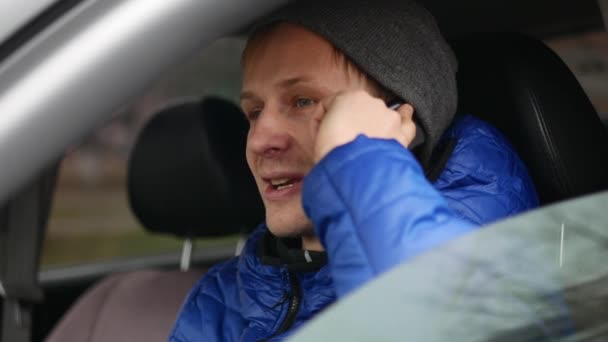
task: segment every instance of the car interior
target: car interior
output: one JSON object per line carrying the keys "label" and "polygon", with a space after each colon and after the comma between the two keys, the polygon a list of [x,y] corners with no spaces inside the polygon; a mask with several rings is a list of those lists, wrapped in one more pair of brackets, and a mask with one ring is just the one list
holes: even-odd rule
{"label": "car interior", "polygon": [[507,136],[528,168],[538,192],[541,204],[546,204],[606,189],[608,182],[605,176],[608,171],[608,160],[596,156],[608,153],[608,137],[591,102],[572,73],[556,54],[539,41],[522,35],[501,33],[480,35],[453,44],[460,62],[460,68],[458,73],[460,113],[471,113],[491,123]]}
{"label": "car interior", "polygon": [[[462,63],[459,75],[461,90],[461,113],[473,113],[492,123],[507,134],[530,169],[543,205],[608,188],[608,163],[587,151],[608,152],[608,133],[603,128],[597,114],[573,75],[553,52],[536,40],[517,34],[496,34],[477,37],[453,43]],[[155,115],[140,134],[130,159],[129,190],[133,211],[147,229],[189,238],[199,234],[224,234],[255,226],[262,218],[257,191],[243,158],[235,158],[244,149],[247,126],[239,109],[211,98],[200,106],[196,103],[178,105]],[[50,335],[49,341],[83,341],[87,335],[90,341],[116,340],[120,338],[150,340],[169,330],[183,298],[203,271],[197,269],[184,272],[155,273],[154,281],[148,281],[149,271],[138,271],[110,277],[86,292]],[[162,315],[164,324],[150,324],[151,320]],[[156,293],[171,293],[174,297],[157,298]],[[167,292],[167,284],[184,285]],[[127,306],[116,298],[129,298],[131,305]],[[158,331],[142,328],[149,325],[162,328]],[[204,227],[223,227],[217,231],[209,230]],[[234,212],[242,213],[236,222]],[[105,297],[105,304],[101,306],[100,296]],[[141,315],[142,310],[155,315]],[[174,281],[158,281],[166,277]],[[123,304],[112,308],[114,302]],[[238,179],[240,184],[235,184],[232,179]],[[249,206],[257,201],[257,207]],[[129,286],[130,282],[141,286]],[[137,317],[140,321],[125,317]]]}
{"label": "car interior", "polygon": [[[209,97],[173,103],[153,114],[138,135],[129,157],[127,188],[131,210],[144,229],[151,233],[174,236],[184,241],[182,259],[150,264],[139,264],[40,283],[38,277],[40,252],[57,177],[58,163],[41,172],[36,179],[5,204],[0,214],[0,297],[3,341],[99,341],[166,340],[180,306],[189,290],[212,264],[239,253],[233,250],[195,256],[191,249],[193,239],[239,234],[245,235],[263,220],[263,207],[243,155],[247,125],[238,107],[224,99]],[[542,42],[544,38],[603,28],[602,7],[597,1],[472,1],[461,4],[433,0],[423,2],[434,13],[458,56],[459,113],[473,115],[491,123],[506,135],[528,167],[543,205],[608,189],[608,159],[600,157],[608,155],[608,132],[579,82],[560,58]]]}

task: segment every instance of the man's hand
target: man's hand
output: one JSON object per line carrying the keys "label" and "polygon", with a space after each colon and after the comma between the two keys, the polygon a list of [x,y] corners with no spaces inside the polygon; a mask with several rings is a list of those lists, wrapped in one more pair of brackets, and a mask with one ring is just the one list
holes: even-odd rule
{"label": "man's hand", "polygon": [[354,140],[359,134],[363,134],[370,138],[394,139],[407,148],[416,135],[416,128],[412,119],[413,107],[408,104],[401,105],[396,111],[388,109],[383,101],[362,90],[339,93],[321,101],[321,108],[311,121],[311,133],[315,142],[314,153],[315,163],[320,160],[333,149]]}

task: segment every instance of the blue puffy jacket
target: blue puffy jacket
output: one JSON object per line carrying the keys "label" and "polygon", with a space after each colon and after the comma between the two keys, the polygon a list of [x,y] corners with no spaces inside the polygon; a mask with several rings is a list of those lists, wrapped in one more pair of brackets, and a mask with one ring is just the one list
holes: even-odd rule
{"label": "blue puffy jacket", "polygon": [[250,237],[240,255],[210,269],[188,295],[169,339],[176,342],[195,341],[237,341],[282,340],[299,326],[333,302],[381,273],[415,255],[473,229],[479,225],[538,206],[537,196],[525,167],[504,137],[490,126],[468,115],[456,120],[443,138],[456,140],[456,145],[441,175],[433,185],[429,184],[414,156],[395,141],[359,137],[354,141],[335,149],[316,165],[305,178],[303,188],[303,205],[327,253],[328,263],[312,271],[294,271],[289,265],[264,263],[260,251],[268,234],[265,225],[258,227]]}

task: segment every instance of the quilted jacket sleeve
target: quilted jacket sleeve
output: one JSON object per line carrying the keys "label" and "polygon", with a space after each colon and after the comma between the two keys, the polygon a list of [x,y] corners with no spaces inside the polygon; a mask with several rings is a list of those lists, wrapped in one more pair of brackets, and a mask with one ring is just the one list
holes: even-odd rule
{"label": "quilted jacket sleeve", "polygon": [[425,178],[422,170],[413,155],[394,140],[370,139],[361,134],[356,140],[333,150],[316,165],[304,181],[303,194],[303,206],[314,225],[316,234],[327,251],[332,275],[338,296],[342,296],[392,267],[424,251],[473,229],[475,225],[459,218],[450,208],[442,196]]}

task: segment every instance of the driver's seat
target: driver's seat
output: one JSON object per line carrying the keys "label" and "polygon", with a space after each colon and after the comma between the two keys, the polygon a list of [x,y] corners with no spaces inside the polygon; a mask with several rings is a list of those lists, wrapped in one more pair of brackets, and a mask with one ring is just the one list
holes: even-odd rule
{"label": "driver's seat", "polygon": [[608,189],[608,134],[589,99],[572,73],[559,57],[542,42],[520,34],[502,33],[477,35],[473,38],[452,42],[459,61],[458,81],[459,91],[459,113],[472,114],[494,125],[507,136],[528,168],[539,195],[541,205],[603,190]]}

